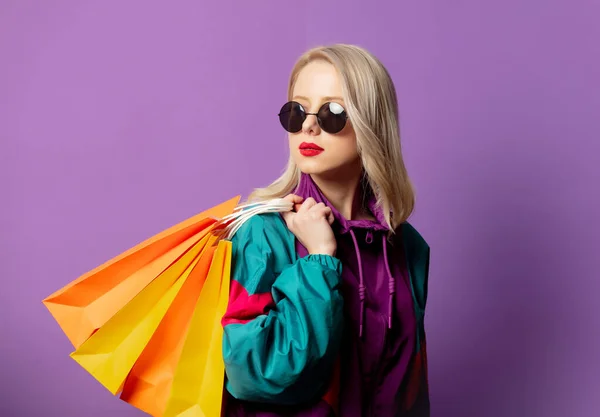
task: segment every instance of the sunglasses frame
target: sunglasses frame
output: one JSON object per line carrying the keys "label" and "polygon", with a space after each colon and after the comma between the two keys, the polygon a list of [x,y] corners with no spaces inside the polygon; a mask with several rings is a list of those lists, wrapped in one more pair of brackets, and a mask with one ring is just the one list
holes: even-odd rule
{"label": "sunglasses frame", "polygon": [[[291,105],[295,104],[304,110],[304,106],[300,103],[296,101],[292,100],[287,102],[282,106],[280,111],[278,115],[280,122],[286,131],[290,133],[299,133],[302,129],[302,125],[306,119],[309,115],[313,115],[317,117],[317,122],[321,129],[327,133],[332,134],[336,134],[342,131],[346,126],[349,119],[346,110],[343,106],[338,103],[332,102],[327,102],[320,106],[318,111],[315,113],[311,113],[304,111],[301,112],[304,114],[300,128],[296,131],[291,131],[286,128],[281,121],[281,116],[285,113],[281,111],[286,105],[291,104]],[[321,117],[319,117],[319,113],[325,109],[332,103],[338,104],[343,109],[344,117],[344,123],[340,129],[336,131],[330,131],[323,126],[323,122]],[[288,112],[292,112],[291,108]]]}

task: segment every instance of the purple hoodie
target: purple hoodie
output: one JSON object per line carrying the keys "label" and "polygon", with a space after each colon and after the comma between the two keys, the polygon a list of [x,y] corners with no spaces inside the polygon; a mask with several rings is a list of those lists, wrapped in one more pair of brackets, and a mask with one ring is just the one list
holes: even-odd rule
{"label": "purple hoodie", "polygon": [[[372,195],[368,195],[366,204],[376,220],[347,221],[326,199],[309,175],[302,174],[301,181],[295,193],[305,199],[310,197],[331,207],[336,220],[332,226],[338,245],[336,257],[342,262],[340,291],[343,297],[345,326],[341,343],[341,371],[338,413],[340,417],[369,416],[400,416],[429,417],[429,402],[424,355],[419,355],[417,339],[420,325],[415,313],[424,310],[424,300],[421,306],[415,306],[415,294],[407,267],[406,253],[402,234],[405,228],[401,226],[389,240],[383,215]],[[323,399],[317,399],[301,406],[275,406],[236,400],[226,391],[224,416],[254,416],[258,417],[293,416],[334,416],[332,408]],[[299,259],[309,256],[307,250],[296,240],[295,247]],[[421,344],[424,353],[424,339]]]}

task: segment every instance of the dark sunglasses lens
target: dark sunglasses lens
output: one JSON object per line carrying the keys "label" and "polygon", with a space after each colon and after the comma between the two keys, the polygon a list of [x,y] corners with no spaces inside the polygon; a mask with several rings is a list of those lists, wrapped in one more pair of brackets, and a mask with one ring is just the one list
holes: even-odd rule
{"label": "dark sunglasses lens", "polygon": [[320,109],[318,113],[318,117],[321,125],[321,128],[325,131],[332,134],[340,132],[345,126],[347,118],[347,115],[345,110],[340,104],[336,103],[325,103]]}
{"label": "dark sunglasses lens", "polygon": [[303,108],[299,103],[295,102],[288,102],[282,106],[279,115],[279,119],[281,124],[285,130],[291,133],[297,133],[302,129],[302,125],[306,117],[305,112]]}

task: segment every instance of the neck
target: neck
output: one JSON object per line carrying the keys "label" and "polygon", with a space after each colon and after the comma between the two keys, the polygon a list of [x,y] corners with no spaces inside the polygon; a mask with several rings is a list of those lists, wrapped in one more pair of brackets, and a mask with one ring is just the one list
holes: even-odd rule
{"label": "neck", "polygon": [[365,212],[362,206],[362,191],[360,185],[361,173],[345,176],[337,176],[334,178],[328,178],[323,176],[311,175],[312,179],[332,206],[347,220],[354,220],[368,218],[372,217]]}

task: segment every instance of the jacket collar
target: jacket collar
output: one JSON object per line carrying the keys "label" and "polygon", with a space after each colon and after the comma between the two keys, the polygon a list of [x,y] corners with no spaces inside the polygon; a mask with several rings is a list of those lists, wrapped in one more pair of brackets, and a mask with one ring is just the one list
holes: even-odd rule
{"label": "jacket collar", "polygon": [[376,220],[349,220],[343,217],[336,208],[331,205],[309,174],[301,173],[301,178],[298,186],[294,193],[306,199],[311,197],[319,203],[323,203],[331,208],[333,214],[336,220],[332,226],[335,232],[342,234],[348,233],[351,229],[366,229],[374,231],[388,231],[382,209],[378,205],[376,199],[371,190],[367,190],[365,197],[365,204]]}

